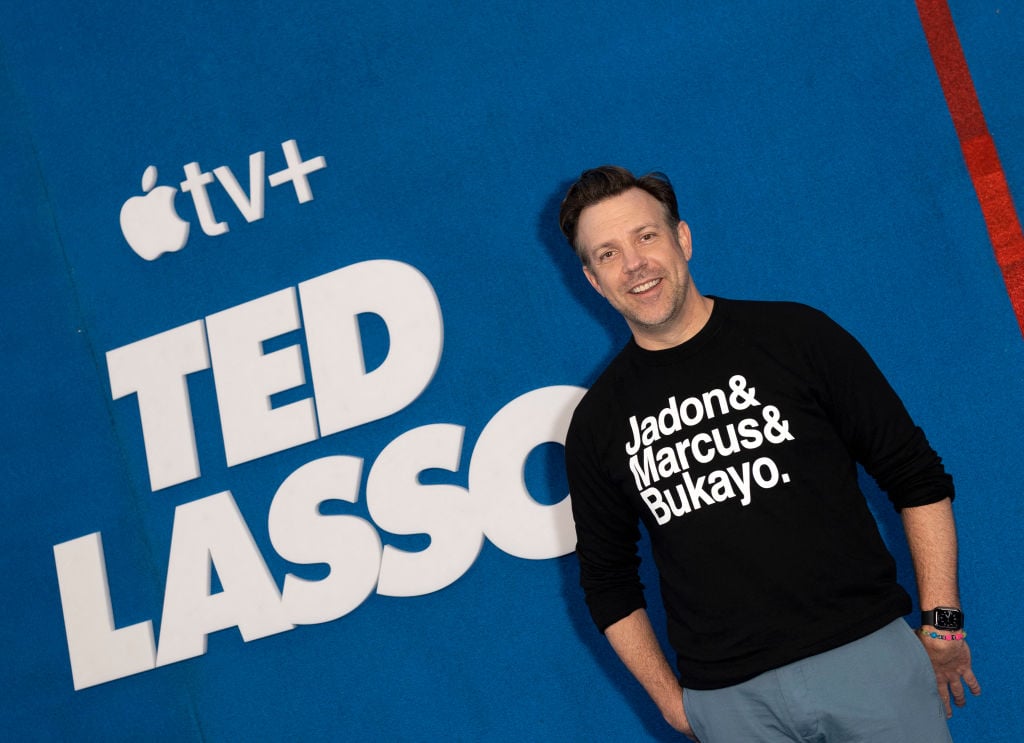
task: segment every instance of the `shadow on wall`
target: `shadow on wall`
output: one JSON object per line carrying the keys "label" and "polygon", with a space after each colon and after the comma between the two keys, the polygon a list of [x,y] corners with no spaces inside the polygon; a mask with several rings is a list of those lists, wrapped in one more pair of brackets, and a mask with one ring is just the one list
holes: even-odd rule
{"label": "shadow on wall", "polygon": [[582,383],[588,386],[611,361],[629,339],[628,329],[622,317],[589,284],[583,274],[581,263],[560,231],[558,218],[561,202],[566,192],[576,178],[561,182],[547,199],[538,215],[537,230],[537,239],[547,250],[555,267],[560,274],[568,296],[587,311],[607,334],[608,342],[604,349],[594,348],[595,358],[580,358],[581,365],[590,370],[583,376]]}

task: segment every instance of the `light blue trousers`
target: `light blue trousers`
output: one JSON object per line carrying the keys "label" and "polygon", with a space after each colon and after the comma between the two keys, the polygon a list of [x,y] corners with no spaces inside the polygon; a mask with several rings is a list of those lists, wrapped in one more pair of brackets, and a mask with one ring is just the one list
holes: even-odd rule
{"label": "light blue trousers", "polygon": [[683,690],[685,711],[701,743],[952,743],[930,660],[919,640],[904,620],[900,619],[865,637],[833,650],[766,672],[744,683],[717,690]]}

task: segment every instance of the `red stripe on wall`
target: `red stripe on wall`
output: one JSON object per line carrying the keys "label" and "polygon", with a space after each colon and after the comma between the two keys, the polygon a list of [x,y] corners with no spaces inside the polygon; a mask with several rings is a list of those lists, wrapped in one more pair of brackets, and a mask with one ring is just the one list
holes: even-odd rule
{"label": "red stripe on wall", "polygon": [[1024,334],[1024,236],[993,139],[987,128],[947,0],[915,0],[933,60],[960,143],[965,162],[981,207],[988,233],[1022,332]]}

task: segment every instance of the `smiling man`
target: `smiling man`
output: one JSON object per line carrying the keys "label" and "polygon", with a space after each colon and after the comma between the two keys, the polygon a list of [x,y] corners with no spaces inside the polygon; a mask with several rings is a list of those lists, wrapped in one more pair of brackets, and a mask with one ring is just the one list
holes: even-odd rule
{"label": "smiling man", "polygon": [[[935,452],[862,346],[826,316],[804,305],[731,300],[701,295],[688,269],[693,244],[669,181],[658,173],[637,178],[624,168],[605,166],[584,172],[561,203],[560,227],[581,261],[587,281],[624,317],[633,337],[593,385],[574,413],[566,441],[566,463],[576,527],[581,581],[593,620],[675,730],[705,743],[745,741],[869,741],[876,743],[950,740],[945,717],[965,701],[965,687],[979,694],[966,643],[957,584],[957,545],[952,511],[953,485]],[[913,607],[856,481],[858,462],[876,479],[902,517],[917,577],[922,623],[917,639],[903,618]],[[651,627],[638,574],[640,523],[648,531],[679,675],[673,672]]]}
{"label": "smiling man", "polygon": [[683,342],[706,322],[713,302],[698,293],[688,269],[692,249],[689,229],[685,222],[678,221],[673,225],[662,204],[647,191],[638,188],[628,190],[608,200],[598,209],[587,209],[578,216],[577,233],[585,274],[592,286],[622,314],[634,335],[644,347],[667,348]]}

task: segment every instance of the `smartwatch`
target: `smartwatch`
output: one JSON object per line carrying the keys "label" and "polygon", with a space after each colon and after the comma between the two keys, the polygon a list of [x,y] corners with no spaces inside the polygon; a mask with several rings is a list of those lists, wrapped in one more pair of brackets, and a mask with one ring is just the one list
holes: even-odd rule
{"label": "smartwatch", "polygon": [[937,607],[936,609],[921,612],[921,619],[922,625],[929,625],[934,627],[939,630],[956,631],[962,630],[964,626],[964,620],[963,613],[960,609],[948,607]]}

